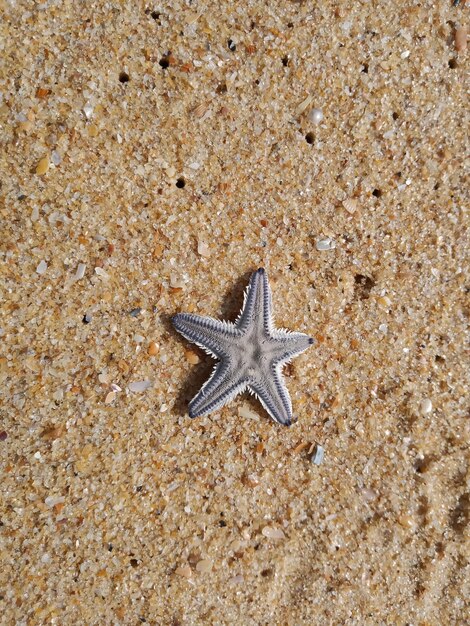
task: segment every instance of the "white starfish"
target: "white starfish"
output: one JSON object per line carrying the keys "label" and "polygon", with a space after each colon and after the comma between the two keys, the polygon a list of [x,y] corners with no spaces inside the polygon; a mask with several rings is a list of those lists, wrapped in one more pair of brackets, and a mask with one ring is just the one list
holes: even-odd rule
{"label": "white starfish", "polygon": [[281,424],[290,425],[292,418],[292,405],[282,374],[282,366],[307,348],[315,341],[306,334],[273,328],[271,292],[265,269],[261,268],[252,274],[245,296],[243,307],[239,316],[235,323],[220,321],[207,317],[184,313],[179,313],[172,318],[173,325],[185,338],[199,346],[219,361],[216,365],[211,376],[189,404],[189,416],[195,417],[207,414],[223,406],[240,393],[247,389],[258,397],[264,407],[273,419]]}

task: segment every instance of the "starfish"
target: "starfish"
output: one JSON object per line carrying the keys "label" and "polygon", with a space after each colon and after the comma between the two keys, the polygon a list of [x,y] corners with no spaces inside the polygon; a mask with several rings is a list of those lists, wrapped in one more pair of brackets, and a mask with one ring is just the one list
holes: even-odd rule
{"label": "starfish", "polygon": [[292,404],[282,373],[282,367],[308,348],[315,341],[305,334],[275,328],[273,323],[271,291],[265,269],[261,268],[252,274],[245,295],[243,307],[235,323],[221,321],[208,317],[180,312],[171,319],[177,331],[191,342],[196,344],[219,361],[210,377],[189,404],[189,417],[199,417],[218,409],[246,390],[256,395],[270,416],[279,423],[289,426],[292,420]]}

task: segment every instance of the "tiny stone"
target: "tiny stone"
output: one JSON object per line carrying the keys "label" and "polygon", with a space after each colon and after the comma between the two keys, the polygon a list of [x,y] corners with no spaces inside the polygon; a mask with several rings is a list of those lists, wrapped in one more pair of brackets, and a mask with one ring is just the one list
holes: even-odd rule
{"label": "tiny stone", "polygon": [[412,529],[416,527],[416,522],[413,516],[409,514],[403,514],[399,516],[398,521],[401,526],[408,529]]}
{"label": "tiny stone", "polygon": [[455,48],[457,52],[465,52],[467,45],[467,28],[464,26],[458,26],[455,31]]}
{"label": "tiny stone", "polygon": [[178,567],[175,571],[175,573],[179,576],[181,576],[188,579],[192,577],[192,571],[189,565],[185,565]]}
{"label": "tiny stone", "polygon": [[93,137],[97,137],[99,132],[98,126],[95,124],[90,124],[88,127],[87,132],[88,130],[88,136]]}
{"label": "tiny stone", "polygon": [[200,362],[200,359],[198,355],[193,351],[189,349],[188,349],[186,350],[185,351],[185,357],[188,362],[193,365],[194,365]]}
{"label": "tiny stone", "polygon": [[82,263],[79,263],[76,270],[75,279],[78,280],[82,279],[85,274],[86,268],[86,264]]}
{"label": "tiny stone", "polygon": [[382,323],[384,324],[380,324],[378,330],[383,333],[387,333],[388,329],[388,327],[386,323]]}
{"label": "tiny stone", "polygon": [[43,275],[46,271],[48,266],[46,261],[45,260],[41,260],[36,269],[36,271],[39,275]]}
{"label": "tiny stone", "polygon": [[60,153],[55,150],[51,152],[51,160],[54,166],[58,166],[59,165],[61,161],[61,157]]}
{"label": "tiny stone", "polygon": [[84,107],[83,110],[85,115],[87,119],[90,119],[92,117],[94,110],[93,106],[88,102],[87,102]]}
{"label": "tiny stone", "polygon": [[142,310],[140,307],[133,308],[130,312],[131,317],[136,317],[140,314]]}
{"label": "tiny stone", "polygon": [[151,381],[147,380],[143,380],[145,381],[139,381],[133,382],[128,385],[128,389],[132,392],[141,392],[146,390],[152,386],[152,385]]}
{"label": "tiny stone", "polygon": [[7,439],[8,435],[6,431],[1,431],[0,434],[0,441],[5,441]]}
{"label": "tiny stone", "polygon": [[141,343],[143,342],[145,338],[141,335],[139,334],[135,334],[133,338],[133,340],[137,343]]}
{"label": "tiny stone", "polygon": [[237,575],[229,579],[229,584],[234,585],[236,585],[243,584],[245,579],[244,579],[243,575]]}
{"label": "tiny stone", "polygon": [[378,304],[383,308],[389,308],[391,304],[391,301],[389,297],[387,296],[382,296],[377,299]]}
{"label": "tiny stone", "polygon": [[200,255],[204,257],[209,257],[210,255],[210,251],[208,246],[205,242],[201,241],[198,241],[198,243],[197,250]]}
{"label": "tiny stone", "polygon": [[326,251],[335,249],[336,246],[334,241],[330,238],[323,238],[325,239],[321,239],[316,242],[316,249],[319,251]]}
{"label": "tiny stone", "polygon": [[269,539],[276,540],[280,540],[285,538],[285,535],[282,529],[269,526],[265,526],[262,530],[262,534]]}
{"label": "tiny stone", "polygon": [[201,573],[209,573],[212,569],[213,564],[212,563],[209,559],[201,559],[196,565],[196,570]]}
{"label": "tiny stone", "polygon": [[324,449],[321,445],[317,444],[313,453],[311,457],[311,462],[316,465],[320,465],[323,461],[324,455]]}
{"label": "tiny stone", "polygon": [[51,508],[57,504],[63,503],[65,501],[65,497],[61,496],[49,496],[45,498],[45,503],[48,508]]}
{"label": "tiny stone", "polygon": [[109,276],[105,270],[104,270],[100,267],[95,267],[95,273],[99,276],[105,279],[108,279],[109,277]]}
{"label": "tiny stone", "polygon": [[45,174],[48,171],[50,164],[49,154],[48,156],[43,157],[38,163],[36,167],[36,174],[41,176]]}
{"label": "tiny stone", "polygon": [[420,406],[420,410],[421,414],[425,415],[431,413],[433,409],[432,401],[428,398],[426,398],[421,401]]}
{"label": "tiny stone", "polygon": [[83,323],[87,324],[91,322],[92,320],[92,315],[90,313],[86,313],[83,317],[82,319]]}
{"label": "tiny stone", "polygon": [[313,108],[308,115],[308,119],[313,123],[317,125],[321,123],[324,117],[322,110],[317,108]]}
{"label": "tiny stone", "polygon": [[174,289],[183,289],[184,287],[184,283],[177,275],[173,273],[170,277],[170,286]]}
{"label": "tiny stone", "polygon": [[157,344],[154,342],[150,342],[148,349],[148,353],[150,356],[154,356],[158,354],[159,349]]}
{"label": "tiny stone", "polygon": [[105,398],[105,404],[110,404],[115,400],[116,394],[114,391],[112,391],[108,393]]}

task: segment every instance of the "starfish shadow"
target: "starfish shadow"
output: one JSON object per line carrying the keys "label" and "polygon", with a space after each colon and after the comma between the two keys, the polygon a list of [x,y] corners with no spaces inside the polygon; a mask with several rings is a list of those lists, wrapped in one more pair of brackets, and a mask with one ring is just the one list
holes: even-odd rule
{"label": "starfish shadow", "polygon": [[220,308],[220,319],[223,320],[234,322],[238,316],[242,308],[246,287],[251,276],[254,270],[250,270],[239,277],[236,281],[227,291],[222,301]]}

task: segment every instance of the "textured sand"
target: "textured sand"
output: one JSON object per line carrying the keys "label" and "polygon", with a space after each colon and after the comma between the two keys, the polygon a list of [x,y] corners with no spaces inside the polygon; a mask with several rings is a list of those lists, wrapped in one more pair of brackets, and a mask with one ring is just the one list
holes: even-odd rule
{"label": "textured sand", "polygon": [[[449,0],[413,2],[174,2],[151,4],[132,2],[2,2],[0,29],[1,230],[0,417],[1,506],[0,623],[5,624],[290,625],[394,624],[419,626],[464,624],[469,590],[468,396],[468,198],[465,158],[469,128],[464,30],[468,9]],[[168,321],[179,310],[233,320],[239,310],[249,273],[261,265],[269,270],[277,325],[312,334],[318,342],[285,371],[297,421],[290,429],[273,423],[255,400],[244,397],[208,417],[190,421],[186,405],[213,368],[211,359],[182,340]],[[321,466],[310,461],[316,443],[326,450]],[[324,112],[320,125],[309,119],[314,107]]]}

